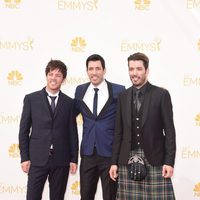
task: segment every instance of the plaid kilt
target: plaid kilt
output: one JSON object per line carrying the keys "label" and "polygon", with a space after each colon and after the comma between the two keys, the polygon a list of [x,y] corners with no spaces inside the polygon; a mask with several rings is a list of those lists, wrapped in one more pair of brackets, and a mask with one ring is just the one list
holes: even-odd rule
{"label": "plaid kilt", "polygon": [[132,180],[128,177],[127,166],[123,165],[120,165],[118,171],[119,176],[118,179],[118,183],[117,200],[175,200],[174,192],[171,180],[171,178],[163,178],[162,175],[162,166],[151,166],[148,162],[144,155],[144,153],[142,149],[138,149],[138,150],[131,151],[130,156],[134,155],[135,154],[139,155],[143,158],[144,158],[147,170],[147,175],[144,180],[140,181],[134,181]]}

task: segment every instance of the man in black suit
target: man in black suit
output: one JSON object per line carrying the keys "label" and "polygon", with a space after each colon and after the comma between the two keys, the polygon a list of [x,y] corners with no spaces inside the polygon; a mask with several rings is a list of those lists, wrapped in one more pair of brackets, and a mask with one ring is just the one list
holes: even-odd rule
{"label": "man in black suit", "polygon": [[48,176],[50,195],[50,200],[63,200],[66,189],[69,171],[73,174],[76,173],[78,156],[78,138],[75,113],[74,112],[74,101],[69,97],[60,91],[60,88],[67,75],[67,68],[65,64],[58,60],[51,60],[48,64],[45,71],[47,84],[46,87],[39,91],[29,94],[25,96],[22,114],[20,123],[19,138],[19,145],[21,157],[21,165],[23,172],[28,173],[27,196],[26,200],[41,200],[45,182]]}
{"label": "man in black suit", "polygon": [[[148,82],[147,78],[149,71],[148,65],[149,61],[148,57],[142,53],[136,53],[128,57],[128,63],[129,73],[133,86],[129,88],[124,92],[120,94],[118,102],[116,119],[115,136],[113,146],[112,161],[112,165],[110,169],[110,176],[115,182],[118,176],[118,186],[117,200],[123,200],[144,199],[153,200],[157,199],[162,200],[175,200],[171,178],[173,174],[173,169],[174,165],[176,148],[175,133],[173,118],[172,104],[169,92],[165,89],[153,85]],[[142,157],[146,165],[147,175],[144,180],[137,181],[130,179],[127,169],[129,158],[135,155]]]}

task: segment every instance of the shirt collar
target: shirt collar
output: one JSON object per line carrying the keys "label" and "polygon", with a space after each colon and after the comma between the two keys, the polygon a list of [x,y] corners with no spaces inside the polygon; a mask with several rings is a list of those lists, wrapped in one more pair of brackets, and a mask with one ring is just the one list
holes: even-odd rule
{"label": "shirt collar", "polygon": [[148,81],[139,89],[133,86],[133,90],[134,94],[137,90],[141,90],[139,91],[144,95],[146,91],[148,85]]}
{"label": "shirt collar", "polygon": [[46,87],[45,90],[48,96],[53,96],[53,97],[57,96],[55,97],[59,96],[60,91],[56,92],[58,93],[52,94],[51,92],[47,91]]}
{"label": "shirt collar", "polygon": [[107,84],[105,80],[105,78],[98,86],[94,86],[91,82],[89,88],[90,86],[91,90],[93,90],[93,88],[98,88],[100,91],[104,86],[105,88],[106,83]]}

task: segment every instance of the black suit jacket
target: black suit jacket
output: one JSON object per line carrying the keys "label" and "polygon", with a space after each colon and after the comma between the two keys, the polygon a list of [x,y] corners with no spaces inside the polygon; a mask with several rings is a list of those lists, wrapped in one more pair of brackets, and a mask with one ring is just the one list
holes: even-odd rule
{"label": "black suit jacket", "polygon": [[[165,164],[172,166],[174,166],[175,155],[176,149],[175,134],[175,130],[173,120],[173,116],[172,105],[170,95],[168,91],[162,88],[152,85],[148,82],[143,104],[143,111],[141,125],[142,143],[141,145],[144,151],[146,157],[150,164],[154,166],[159,166]],[[132,86],[124,92],[120,94],[118,102],[116,121],[115,134],[113,149],[112,164],[127,164],[128,162],[129,154],[131,150],[132,130],[131,132],[132,123],[131,114]]]}
{"label": "black suit jacket", "polygon": [[30,160],[32,165],[39,166],[43,166],[47,163],[49,155],[49,150],[52,143],[53,145],[54,163],[58,166],[64,166],[69,165],[69,162],[77,163],[78,157],[78,139],[76,121],[74,110],[74,101],[69,97],[61,92],[59,93],[59,97],[54,115],[53,114],[50,107],[45,90],[45,89],[35,92],[25,96],[22,114],[20,123],[19,138],[19,145],[21,157],[21,162],[25,161]]}

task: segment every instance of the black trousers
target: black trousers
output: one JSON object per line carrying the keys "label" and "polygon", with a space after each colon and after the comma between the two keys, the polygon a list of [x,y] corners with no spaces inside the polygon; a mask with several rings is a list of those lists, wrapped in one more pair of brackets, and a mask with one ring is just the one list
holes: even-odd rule
{"label": "black trousers", "polygon": [[116,199],[117,183],[111,180],[109,175],[109,171],[111,164],[110,162],[111,158],[106,157],[98,156],[95,150],[93,156],[82,156],[81,160],[80,169],[80,186],[81,200],[94,200],[98,182],[100,176],[102,186],[103,198],[103,200],[114,200]]}
{"label": "black trousers", "polygon": [[42,199],[42,195],[44,188],[45,183],[48,177],[49,184],[50,200],[64,200],[64,196],[66,189],[69,172],[69,166],[61,166],[63,167],[54,166],[53,160],[53,156],[50,156],[47,165],[43,167],[35,166],[31,166],[28,175],[27,195],[26,199],[29,200],[40,200]]}

